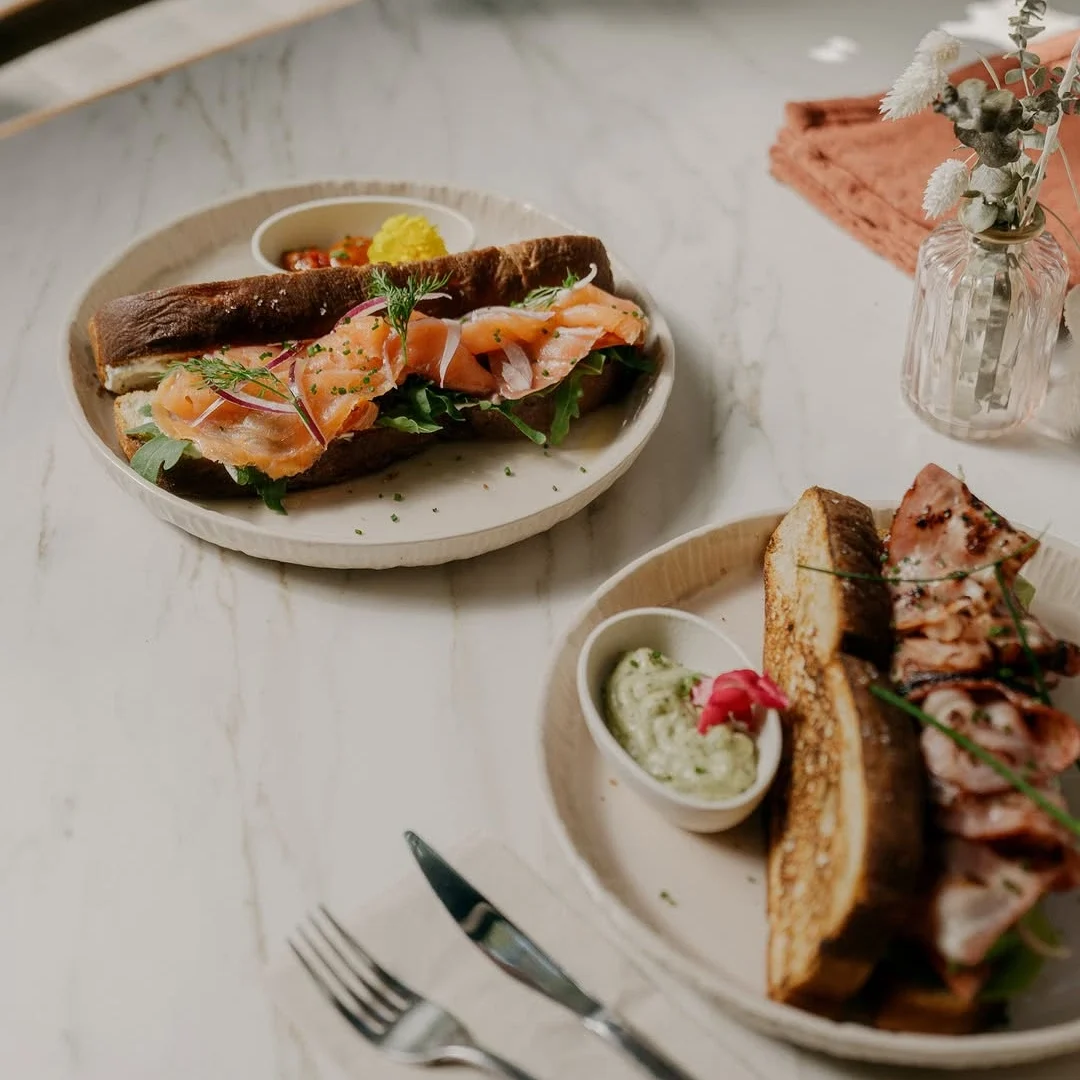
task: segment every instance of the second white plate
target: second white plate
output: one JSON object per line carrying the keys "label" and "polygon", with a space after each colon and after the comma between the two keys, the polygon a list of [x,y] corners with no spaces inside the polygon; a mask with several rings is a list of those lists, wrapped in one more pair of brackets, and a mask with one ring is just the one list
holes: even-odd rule
{"label": "second white plate", "polygon": [[639,379],[628,399],[576,421],[567,441],[546,453],[525,440],[440,445],[384,472],[339,485],[288,496],[288,517],[279,516],[252,499],[198,501],[181,498],[145,481],[129,468],[118,449],[112,421],[112,398],[98,386],[86,334],[88,317],[107,299],[161,286],[259,274],[250,252],[251,233],[267,216],[289,205],[315,199],[362,194],[404,196],[438,202],[460,212],[475,225],[477,247],[578,230],[526,204],[483,192],[407,182],[338,180],[263,190],[212,205],[134,242],[93,281],[77,302],[63,341],[61,377],[78,426],[97,459],[123,488],[159,517],[207,541],[261,558],[318,567],[365,568],[436,564],[474,556],[532,537],[578,512],[609,487],[629,468],[662,418],[674,378],[674,351],[668,326],[643,286],[612,258],[618,291],[640,303],[651,321],[648,348],[658,367],[655,375]]}
{"label": "second white plate", "polygon": [[[1080,895],[1052,895],[1045,908],[1073,951],[1073,960],[1049,963],[1033,989],[1013,1004],[1010,1030],[971,1036],[936,1036],[889,1033],[850,1023],[837,1023],[768,999],[765,989],[766,940],[764,839],[757,815],[732,832],[709,837],[688,833],[667,822],[616,778],[595,747],[579,707],[575,679],[578,652],[592,628],[609,616],[632,607],[676,606],[714,621],[759,665],[762,651],[763,603],[761,568],[765,545],[782,515],[771,513],[692,532],[641,558],[600,587],[557,643],[540,707],[540,755],[544,789],[551,820],[564,848],[593,897],[631,952],[661,964],[747,1023],[764,1032],[829,1054],[898,1064],[959,1068],[1016,1064],[1080,1050]],[[1062,636],[1080,640],[1080,550],[1050,537],[1025,573],[1037,588],[1035,611]],[[1055,699],[1074,715],[1080,715],[1080,679],[1055,691]],[[1064,778],[1072,806],[1080,805],[1080,773]]]}

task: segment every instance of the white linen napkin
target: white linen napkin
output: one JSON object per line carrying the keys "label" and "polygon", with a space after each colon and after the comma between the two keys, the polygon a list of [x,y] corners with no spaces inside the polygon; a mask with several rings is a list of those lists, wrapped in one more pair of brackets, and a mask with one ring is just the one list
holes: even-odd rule
{"label": "white linen napkin", "polygon": [[[628,1059],[585,1030],[571,1014],[503,974],[471,944],[449,916],[418,869],[375,908],[362,913],[332,912],[388,971],[456,1015],[482,1045],[535,1074],[538,1080],[642,1080],[643,1073]],[[585,990],[619,1014],[699,1080],[748,1080],[762,1074],[743,1068],[708,1031],[681,1011],[613,944],[604,931],[551,892],[541,879],[520,859],[494,840],[482,839],[446,854],[453,865],[569,972]],[[415,1080],[423,1071],[393,1063],[352,1030],[328,1003],[291,953],[282,954],[270,972],[271,992],[279,1008],[290,1018],[310,1045],[320,1044],[349,1074],[365,1078]],[[453,1066],[437,1070],[445,1078],[481,1075],[474,1070]]]}

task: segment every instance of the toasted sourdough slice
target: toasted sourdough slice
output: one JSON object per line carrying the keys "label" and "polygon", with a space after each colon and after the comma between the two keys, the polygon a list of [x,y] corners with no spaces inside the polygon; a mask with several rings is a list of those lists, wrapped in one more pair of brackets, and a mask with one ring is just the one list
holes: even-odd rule
{"label": "toasted sourdough slice", "polygon": [[[177,286],[114,299],[103,305],[89,320],[88,334],[98,376],[104,388],[115,393],[152,388],[170,361],[210,351],[221,346],[261,345],[324,336],[350,308],[374,295],[373,267],[340,267]],[[419,304],[417,310],[439,317],[456,318],[475,308],[519,302],[535,287],[560,284],[569,273],[581,278],[597,266],[596,286],[611,291],[614,283],[608,254],[599,238],[568,235],[542,238],[407,264],[380,267],[394,284],[403,285],[411,275],[414,279],[450,277],[445,290],[451,297]]]}
{"label": "toasted sourdough slice", "polygon": [[[436,441],[451,439],[524,439],[520,431],[499,412],[467,410],[465,423],[449,423],[441,433],[414,434],[377,426],[333,440],[311,469],[288,479],[288,490],[301,490],[325,486],[375,472],[420,453]],[[181,494],[204,498],[253,497],[254,489],[238,487],[222,464],[186,453],[174,467],[159,474],[158,485]],[[128,461],[150,436],[129,434],[147,422],[145,410],[152,400],[152,391],[139,390],[122,394],[114,400],[114,424],[120,449]],[[581,381],[580,415],[585,415],[620,397],[633,379],[633,372],[619,363],[606,363],[598,375],[586,375]],[[545,433],[550,429],[554,412],[554,396],[546,395],[522,400],[515,411],[525,423]]]}
{"label": "toasted sourdough slice", "polygon": [[[832,1015],[865,984],[897,926],[910,909],[923,861],[924,770],[911,721],[870,693],[891,646],[889,598],[884,583],[873,579],[880,573],[880,544],[869,509],[857,501],[822,488],[809,489],[772,535],[765,554],[765,669],[790,698],[784,714],[784,755],[771,803],[768,867],[768,990],[772,998]],[[838,577],[836,572],[865,576],[859,579]]]}

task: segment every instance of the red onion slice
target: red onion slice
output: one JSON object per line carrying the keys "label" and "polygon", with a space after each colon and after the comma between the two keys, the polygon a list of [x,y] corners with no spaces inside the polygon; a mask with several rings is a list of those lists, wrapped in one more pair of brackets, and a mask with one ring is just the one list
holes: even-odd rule
{"label": "red onion slice", "polygon": [[229,390],[218,388],[213,388],[220,399],[258,412],[279,414],[290,413],[294,411],[293,405],[285,401],[273,401],[258,397],[241,390]]}
{"label": "red onion slice", "polygon": [[[309,345],[310,341],[302,341],[284,349],[264,365],[266,370],[272,370],[295,356]],[[220,395],[192,422],[191,427],[198,427],[223,404],[225,399]]]}
{"label": "red onion slice", "polygon": [[445,379],[450,364],[461,340],[462,332],[462,325],[457,320],[443,320],[447,333],[442,355],[439,362],[439,387],[445,386]]}
{"label": "red onion slice", "polygon": [[359,304],[350,309],[339,319],[339,323],[352,318],[375,314],[385,309],[387,302],[386,297],[374,297]]}
{"label": "red onion slice", "polygon": [[291,360],[313,343],[315,339],[300,341],[289,347],[284,349],[275,357],[268,361],[265,366],[267,370],[272,370]]}
{"label": "red onion slice", "polygon": [[[384,341],[381,354],[382,360],[381,374],[386,382],[392,386],[396,384],[396,375],[390,362],[389,349],[391,343],[400,337],[393,329]],[[398,354],[398,358],[403,367],[405,358],[405,351],[403,347]]]}
{"label": "red onion slice", "polygon": [[194,428],[199,426],[224,403],[222,397],[218,397],[190,424]]}
{"label": "red onion slice", "polygon": [[577,282],[572,286],[570,286],[569,291],[572,292],[582,288],[591,283],[596,277],[598,272],[598,268],[596,264],[590,264],[590,270],[588,274]]}
{"label": "red onion slice", "polygon": [[420,302],[444,298],[448,299],[451,298],[451,294],[444,292],[430,292],[422,295],[417,302]]}
{"label": "red onion slice", "polygon": [[532,367],[528,357],[523,348],[515,342],[505,342],[502,347],[508,363],[503,366],[502,373],[508,388],[515,393],[527,391],[532,387],[533,376]]}
{"label": "red onion slice", "polygon": [[465,315],[462,321],[466,323],[470,323],[484,317],[492,316],[523,317],[540,321],[546,321],[552,317],[552,313],[546,309],[534,309],[497,305],[477,309]]}
{"label": "red onion slice", "polygon": [[296,357],[294,357],[289,369],[289,388],[292,393],[295,409],[308,432],[322,448],[326,448],[327,440],[316,421],[314,416],[308,409],[302,397],[301,392],[296,380]]}

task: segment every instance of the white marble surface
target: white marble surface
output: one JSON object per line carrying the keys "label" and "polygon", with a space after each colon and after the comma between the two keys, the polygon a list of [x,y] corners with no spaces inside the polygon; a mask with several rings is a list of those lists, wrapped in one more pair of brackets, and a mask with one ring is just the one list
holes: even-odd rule
{"label": "white marble surface", "polygon": [[[0,326],[0,734],[0,1074],[46,1080],[234,1078],[333,1080],[344,1074],[275,1015],[260,978],[265,959],[314,899],[356,908],[410,869],[400,830],[411,825],[446,847],[476,829],[490,828],[558,880],[565,870],[547,847],[535,779],[533,706],[544,657],[555,630],[594,585],[641,551],[700,523],[784,503],[815,482],[870,499],[896,497],[925,460],[963,466],[976,489],[1008,514],[1080,541],[1076,447],[1028,439],[982,449],[950,442],[922,428],[898,402],[897,372],[911,283],[766,176],[766,153],[785,100],[874,89],[905,63],[912,43],[933,20],[963,15],[962,2],[871,5],[852,0],[725,2],[371,0],[359,6],[169,75],[0,142]],[[591,509],[547,535],[473,563],[415,572],[331,574],[258,563],[199,543],[148,516],[102,475],[65,416],[54,373],[59,332],[70,301],[91,272],[138,232],[239,188],[326,174],[407,176],[491,188],[533,201],[602,235],[647,281],[675,331],[681,371],[669,416],[631,474]],[[886,1071],[829,1062],[721,1024],[732,1057],[716,1078],[886,1077]],[[1076,1076],[1077,1061],[1020,1070],[1030,1080]],[[838,35],[858,46],[826,50],[808,54]]]}

